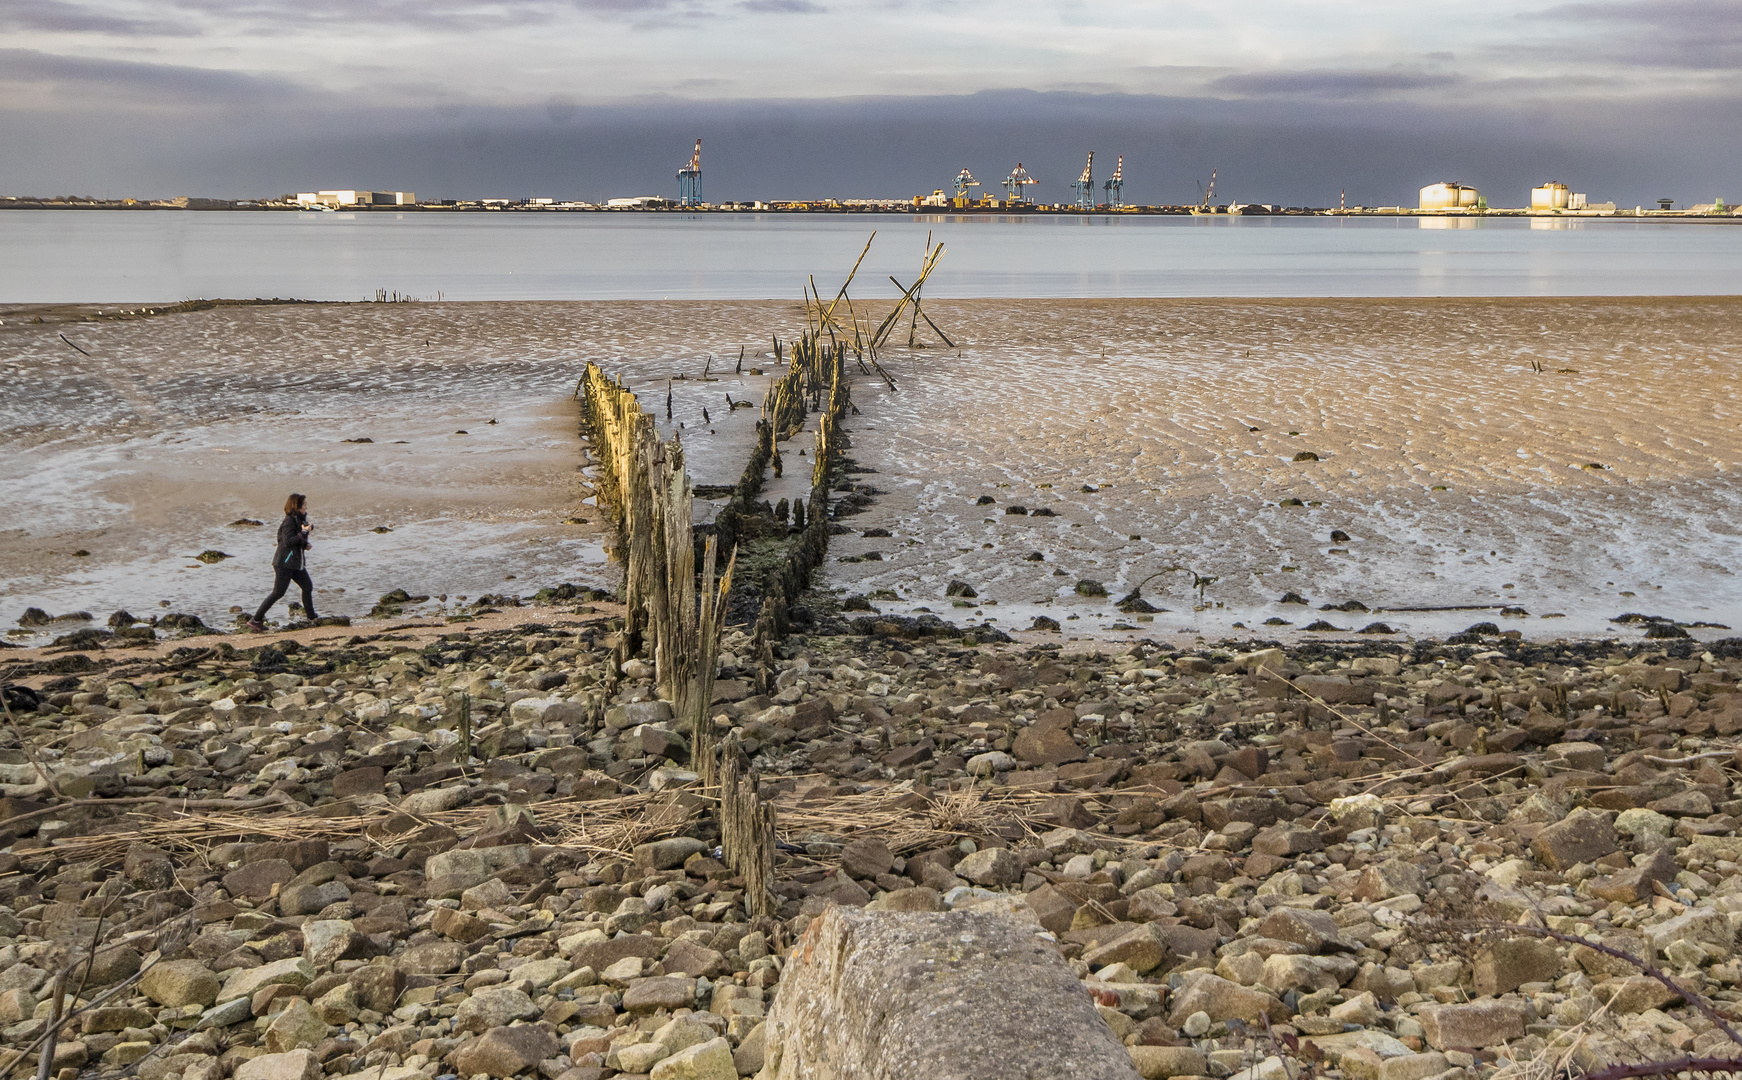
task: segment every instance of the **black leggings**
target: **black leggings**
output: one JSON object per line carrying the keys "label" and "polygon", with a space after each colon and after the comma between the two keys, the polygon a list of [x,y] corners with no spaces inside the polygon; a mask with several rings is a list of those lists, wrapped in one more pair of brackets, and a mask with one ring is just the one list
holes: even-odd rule
{"label": "black leggings", "polygon": [[289,585],[293,582],[300,587],[305,615],[311,621],[317,618],[313,601],[312,581],[306,569],[278,567],[275,572],[275,580],[272,593],[260,606],[254,617],[255,622],[263,621],[269,609],[286,594]]}

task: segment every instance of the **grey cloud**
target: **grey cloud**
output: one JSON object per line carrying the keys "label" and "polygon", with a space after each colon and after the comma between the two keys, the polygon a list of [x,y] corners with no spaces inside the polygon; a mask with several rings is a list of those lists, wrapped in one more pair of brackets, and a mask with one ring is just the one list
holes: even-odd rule
{"label": "grey cloud", "polygon": [[1392,96],[1398,93],[1449,87],[1462,81],[1457,75],[1414,70],[1347,71],[1315,69],[1303,70],[1243,73],[1224,76],[1211,82],[1207,88],[1214,93],[1245,97],[1299,97],[1341,100]]}
{"label": "grey cloud", "polygon": [[7,0],[0,8],[0,27],[17,30],[57,33],[89,33],[119,35],[193,36],[199,32],[190,22],[159,19],[140,19],[105,12],[87,5],[58,0]]}
{"label": "grey cloud", "polygon": [[762,14],[816,14],[825,13],[828,9],[809,0],[744,0],[736,6],[745,11]]}
{"label": "grey cloud", "polygon": [[1529,22],[1553,26],[1557,38],[1539,51],[1586,61],[1662,68],[1727,71],[1742,68],[1742,6],[1731,0],[1625,0],[1565,4],[1523,17]]}
{"label": "grey cloud", "polygon": [[33,86],[60,91],[70,97],[101,97],[116,104],[236,106],[267,100],[280,102],[288,95],[307,95],[307,89],[282,79],[217,69],[69,56],[27,49],[0,49],[0,79],[15,86]]}

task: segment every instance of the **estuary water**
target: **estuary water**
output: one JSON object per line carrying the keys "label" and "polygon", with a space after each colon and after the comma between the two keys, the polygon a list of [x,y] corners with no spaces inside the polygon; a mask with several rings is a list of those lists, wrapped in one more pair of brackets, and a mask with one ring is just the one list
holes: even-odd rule
{"label": "estuary water", "polygon": [[929,236],[949,249],[925,291],[939,298],[1386,297],[1488,297],[1730,295],[1742,293],[1742,226],[1645,220],[1084,216],[969,214],[393,213],[8,211],[0,214],[0,303],[161,303],[193,298],[276,296],[341,301],[370,299],[379,289],[431,300],[797,299],[811,273],[825,292],[837,287],[873,229],[878,235],[853,287],[854,298],[887,299],[898,295],[890,276],[910,285]]}

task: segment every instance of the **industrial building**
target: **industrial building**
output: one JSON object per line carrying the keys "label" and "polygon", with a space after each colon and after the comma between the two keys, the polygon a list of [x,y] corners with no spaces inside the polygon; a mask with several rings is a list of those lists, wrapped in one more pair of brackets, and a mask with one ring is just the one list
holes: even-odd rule
{"label": "industrial building", "polygon": [[355,189],[336,189],[297,193],[295,203],[303,208],[320,207],[336,209],[341,207],[415,205],[417,201],[413,192],[359,190]]}
{"label": "industrial building", "polygon": [[1530,210],[1534,212],[1554,212],[1583,210],[1588,208],[1587,194],[1572,192],[1566,184],[1558,181],[1552,181],[1531,189]]}
{"label": "industrial building", "polygon": [[1420,188],[1418,204],[1420,210],[1463,210],[1486,209],[1486,203],[1477,189],[1457,182],[1442,182]]}

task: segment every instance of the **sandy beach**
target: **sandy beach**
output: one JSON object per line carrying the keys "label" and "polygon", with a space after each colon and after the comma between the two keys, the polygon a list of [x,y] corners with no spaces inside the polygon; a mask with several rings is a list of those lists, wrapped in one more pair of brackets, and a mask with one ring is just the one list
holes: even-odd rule
{"label": "sandy beach", "polygon": [[[1627,611],[1723,625],[1742,619],[1736,471],[1742,467],[1736,400],[1742,301],[1726,299],[1559,300],[961,301],[926,305],[960,348],[887,353],[897,393],[869,376],[854,383],[853,453],[878,495],[849,525],[891,537],[837,536],[825,585],[878,597],[877,607],[1024,629],[1039,612],[1062,621],[1068,636],[1291,634],[1321,618],[1350,631],[1379,620],[1404,633],[1440,634],[1492,619],[1533,636],[1638,634],[1608,621]],[[456,598],[560,583],[611,587],[569,393],[588,359],[620,373],[658,410],[671,377],[672,430],[681,430],[696,484],[734,482],[759,410],[728,408],[725,399],[761,401],[772,333],[794,335],[804,324],[796,303],[643,302],[259,306],[135,318],[98,308],[0,311],[0,374],[14,390],[0,404],[0,617],[10,628],[22,611],[192,611],[216,626],[264,595],[272,528],[289,489],[309,493],[319,531],[311,562],[327,614],[361,617],[387,589]],[[1088,578],[1118,597],[1137,585],[1161,612],[1140,623],[1074,588]],[[959,578],[979,591],[978,607],[958,610],[943,594]],[[208,548],[235,556],[212,566],[189,558]],[[1200,612],[1190,573],[1209,579]],[[1318,611],[1355,601],[1371,611]]]}

